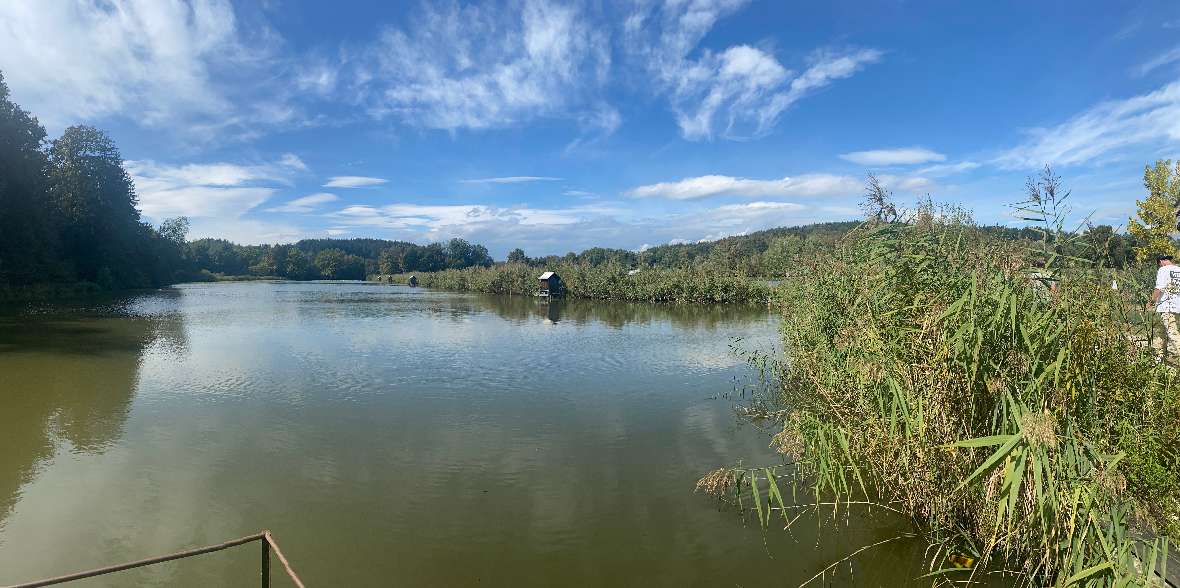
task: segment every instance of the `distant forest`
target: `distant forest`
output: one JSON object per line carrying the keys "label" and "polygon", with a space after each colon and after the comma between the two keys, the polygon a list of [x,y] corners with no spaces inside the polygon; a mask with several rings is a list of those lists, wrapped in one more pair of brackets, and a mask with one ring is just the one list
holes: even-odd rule
{"label": "distant forest", "polygon": [[[45,284],[84,283],[106,290],[163,286],[178,282],[249,276],[297,279],[365,279],[368,275],[436,271],[494,264],[486,247],[459,239],[426,245],[377,239],[310,239],[287,245],[238,245],[222,239],[187,240],[188,222],[185,218],[169,219],[154,227],[140,219],[135,188],[114,142],[103,131],[87,126],[71,126],[52,142],[35,117],[9,100],[9,90],[0,73],[0,288]],[[594,248],[561,256],[530,257],[520,248],[511,251],[506,261],[541,266],[571,263],[592,266],[611,264],[627,268],[680,268],[698,266],[742,275],[768,277],[783,276],[794,258],[831,245],[859,223],[851,221],[772,229],[708,242],[663,245],[640,251]],[[1132,262],[1135,239],[1105,226],[1088,227],[1084,239],[1104,255],[1106,264],[1120,268]],[[1042,237],[1032,229],[983,227],[984,231],[1003,238],[1034,241]]]}

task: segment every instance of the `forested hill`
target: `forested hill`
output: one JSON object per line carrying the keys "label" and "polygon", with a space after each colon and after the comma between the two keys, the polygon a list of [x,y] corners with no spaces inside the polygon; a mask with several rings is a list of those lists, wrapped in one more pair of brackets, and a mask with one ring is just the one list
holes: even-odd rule
{"label": "forested hill", "polygon": [[[224,275],[250,275],[283,277],[293,279],[359,279],[377,273],[429,272],[478,266],[489,266],[494,263],[485,247],[459,239],[426,245],[369,238],[354,239],[310,239],[287,245],[240,246],[223,240],[203,239],[188,243],[188,256],[193,268]],[[661,245],[640,251],[598,247],[562,255],[530,257],[520,248],[515,249],[507,256],[507,261],[543,267],[561,263],[594,266],[613,264],[629,269],[704,266],[719,271],[759,277],[781,277],[799,256],[832,249],[840,238],[859,224],[859,220],[776,228],[710,241]],[[1134,239],[1115,232],[1110,226],[1090,227],[1083,235],[1088,251],[1098,251],[1107,265],[1120,268],[1133,261]],[[1035,242],[1042,237],[1036,230],[997,226],[980,227],[982,232],[1004,240]]]}

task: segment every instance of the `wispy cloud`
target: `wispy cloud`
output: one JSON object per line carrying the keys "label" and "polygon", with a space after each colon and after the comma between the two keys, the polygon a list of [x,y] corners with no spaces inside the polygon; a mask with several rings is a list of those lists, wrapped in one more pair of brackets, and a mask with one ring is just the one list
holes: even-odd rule
{"label": "wispy cloud", "polygon": [[519,4],[423,4],[423,12],[413,18],[410,27],[385,29],[378,44],[367,51],[352,74],[373,116],[394,118],[408,125],[447,130],[497,128],[546,115],[578,111],[581,90],[604,81],[610,65],[609,37],[575,4],[558,4],[536,0],[527,0]]}
{"label": "wispy cloud", "polygon": [[664,182],[636,187],[627,192],[629,196],[640,198],[663,198],[677,200],[691,200],[722,196],[759,197],[798,197],[845,196],[858,193],[862,188],[862,180],[850,176],[823,174],[807,174],[774,180],[760,180],[718,175],[710,175],[688,178],[673,182]]}
{"label": "wispy cloud", "polygon": [[158,163],[151,160],[129,160],[125,165],[135,184],[141,210],[145,216],[156,220],[181,215],[196,218],[234,218],[261,204],[278,191],[277,185],[289,184],[288,172],[280,165],[244,165],[228,163],[189,164],[177,165]]}
{"label": "wispy cloud", "polygon": [[308,171],[309,169],[307,165],[296,155],[292,153],[285,153],[280,158],[279,163],[284,166],[300,171]]}
{"label": "wispy cloud", "polygon": [[323,185],[323,187],[330,188],[353,188],[374,186],[388,183],[389,180],[382,178],[363,176],[335,176],[330,178],[328,182]]}
{"label": "wispy cloud", "polygon": [[532,183],[530,182],[560,181],[562,178],[555,177],[534,176],[510,176],[506,177],[501,177],[474,179],[459,180],[463,183],[482,184],[482,183],[501,184]]}
{"label": "wispy cloud", "polygon": [[922,147],[909,147],[907,148],[898,148],[860,151],[841,154],[839,158],[855,163],[868,166],[884,166],[911,165],[925,163],[946,161],[945,155]]}
{"label": "wispy cloud", "polygon": [[698,46],[717,21],[745,6],[747,0],[700,0],[694,2],[640,3],[624,23],[625,46],[632,58],[641,61],[669,97],[683,136],[688,139],[709,139],[719,134],[727,138],[740,138],[763,135],[776,125],[782,113],[801,98],[839,79],[849,77],[866,65],[879,61],[884,53],[875,49],[857,49],[846,51],[817,51],[810,58],[807,68],[797,76],[766,50],[743,44],[731,46],[720,52],[705,49],[696,54]]}
{"label": "wispy cloud", "polygon": [[244,30],[228,0],[160,2],[152,0],[118,0],[106,2],[43,2],[36,0],[11,0],[0,3],[0,23],[5,23],[0,38],[0,65],[19,103],[37,114],[53,133],[67,125],[113,117],[128,118],[145,127],[168,127],[173,134],[202,140],[250,135],[256,127],[290,124],[299,117],[282,85],[273,75],[258,75],[274,66],[280,44],[276,35],[263,26]]}
{"label": "wispy cloud", "polygon": [[382,206],[356,205],[343,208],[332,215],[333,221],[342,226],[365,226],[392,229],[415,229],[428,236],[444,232],[448,234],[466,234],[478,226],[489,224],[521,226],[564,226],[577,223],[588,217],[613,210],[602,207],[574,207],[562,209],[549,209],[525,207],[496,207],[476,204],[430,205],[399,203]]}
{"label": "wispy cloud", "polygon": [[268,212],[289,213],[306,213],[311,212],[317,209],[319,205],[338,200],[338,196],[330,193],[316,193],[289,201],[282,205],[266,209]]}
{"label": "wispy cloud", "polygon": [[1134,72],[1139,76],[1144,76],[1157,69],[1180,61],[1180,45],[1162,53],[1138,66]]}
{"label": "wispy cloud", "polygon": [[1082,164],[1117,150],[1135,146],[1180,142],[1180,82],[1173,82],[1153,92],[1121,100],[1114,100],[1103,102],[1054,127],[1029,130],[1030,138],[1020,145],[1006,151],[996,158],[994,163],[1007,169],[1035,168],[1046,164],[1067,165]]}
{"label": "wispy cloud", "polygon": [[963,161],[958,163],[940,164],[920,168],[914,171],[916,175],[936,177],[941,177],[965,172],[979,168],[981,164],[973,161]]}

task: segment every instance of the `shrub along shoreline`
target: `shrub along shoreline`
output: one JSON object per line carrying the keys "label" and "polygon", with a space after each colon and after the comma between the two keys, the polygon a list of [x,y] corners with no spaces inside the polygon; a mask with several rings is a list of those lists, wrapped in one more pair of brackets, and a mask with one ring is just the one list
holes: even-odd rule
{"label": "shrub along shoreline", "polygon": [[[510,262],[487,267],[474,267],[416,274],[420,286],[448,290],[521,295],[533,295],[539,290],[538,277],[543,271],[555,271],[561,278],[564,288],[563,295],[572,298],[640,302],[716,304],[723,303],[767,304],[771,289],[765,282],[742,275],[701,268],[667,269],[646,269],[633,273],[621,265],[607,264],[596,266],[566,263],[540,268],[523,263]],[[404,283],[409,274],[401,274],[396,280]]]}

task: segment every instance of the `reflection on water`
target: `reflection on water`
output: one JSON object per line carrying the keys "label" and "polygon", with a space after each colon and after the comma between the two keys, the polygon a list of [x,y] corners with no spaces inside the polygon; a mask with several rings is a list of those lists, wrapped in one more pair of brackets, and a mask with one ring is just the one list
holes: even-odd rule
{"label": "reflection on water", "polygon": [[[814,525],[797,525],[792,533],[761,533],[691,490],[700,473],[742,459],[774,463],[764,434],[738,425],[728,404],[714,399],[746,371],[728,347],[735,336],[752,345],[774,342],[776,321],[764,308],[654,306],[472,295],[364,284],[199,284],[102,304],[0,314],[0,380],[4,403],[0,418],[0,584],[38,578],[273,529],[309,586],[579,585],[713,585],[797,584],[856,546],[896,535],[899,523],[878,513],[819,541]],[[241,585],[257,574],[256,549],[225,552],[91,582],[89,586],[158,585],[181,586]],[[855,575],[867,585],[904,585],[913,578],[922,545],[898,541],[858,561]]]}
{"label": "reflection on water", "polygon": [[[50,315],[30,311],[0,315],[0,391],[4,391],[0,422],[3,444],[0,453],[0,529],[18,498],[21,485],[31,480],[38,470],[59,449],[80,453],[99,454],[120,438],[136,386],[140,358],[145,349],[162,337],[175,345],[184,338],[175,316],[166,318],[146,316],[142,308],[123,313],[117,309],[128,301],[116,301],[115,305],[107,304],[99,311],[62,307]],[[137,301],[141,306],[150,299]]]}

